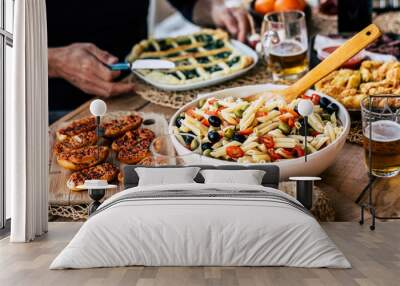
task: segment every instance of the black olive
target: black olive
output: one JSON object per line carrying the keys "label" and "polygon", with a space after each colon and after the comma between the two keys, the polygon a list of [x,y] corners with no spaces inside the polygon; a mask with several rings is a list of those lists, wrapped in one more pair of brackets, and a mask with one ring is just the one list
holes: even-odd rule
{"label": "black olive", "polygon": [[277,107],[273,108],[273,110],[279,111],[279,109],[280,108]]}
{"label": "black olive", "polygon": [[[299,129],[299,133],[301,136],[305,136],[306,134],[305,128],[303,124]],[[311,136],[309,135],[315,130],[309,126],[308,125],[307,132],[307,136]]]}
{"label": "black olive", "polygon": [[182,122],[185,118],[181,116],[178,116],[175,121],[175,125],[179,128],[182,126]]}
{"label": "black olive", "polygon": [[333,112],[338,112],[339,108],[339,106],[338,105],[334,103],[330,103],[326,108],[326,111],[330,114],[335,113]]}
{"label": "black olive", "polygon": [[202,143],[201,146],[202,151],[204,151],[208,149],[212,149],[212,143],[208,142],[204,142],[206,143]]}
{"label": "black olive", "polygon": [[[305,125],[304,127],[303,123],[299,129],[299,134],[303,136],[307,135],[304,133],[306,133],[305,129]],[[307,130],[308,135],[307,133],[308,136],[309,134],[309,127]]]}
{"label": "black olive", "polygon": [[331,102],[328,98],[324,97],[321,97],[319,105],[321,105],[319,106],[325,109]]}
{"label": "black olive", "polygon": [[221,136],[220,135],[218,132],[214,131],[210,131],[208,134],[208,139],[213,143],[215,143],[219,141]]}
{"label": "black olive", "polygon": [[237,141],[241,143],[243,143],[246,139],[247,138],[243,135],[236,133],[235,133],[232,138],[233,141]]}
{"label": "black olive", "polygon": [[184,141],[187,145],[190,145],[194,138],[194,137],[186,135],[182,135],[182,137]]}
{"label": "black olive", "polygon": [[222,123],[221,119],[219,117],[215,116],[210,116],[208,119],[209,124],[214,127],[220,127]]}

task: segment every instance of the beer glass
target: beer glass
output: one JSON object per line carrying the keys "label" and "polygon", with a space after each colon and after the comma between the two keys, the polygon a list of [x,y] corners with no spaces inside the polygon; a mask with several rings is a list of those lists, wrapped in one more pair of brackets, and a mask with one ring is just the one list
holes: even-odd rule
{"label": "beer glass", "polygon": [[370,168],[372,175],[379,177],[393,177],[400,173],[400,96],[382,95],[363,98],[361,103],[362,115],[363,143],[367,167]]}
{"label": "beer glass", "polygon": [[308,54],[307,56],[308,45],[307,32],[304,13],[300,11],[289,11],[287,12],[274,12],[265,15],[263,25],[263,49],[266,61],[268,66],[271,71],[274,80],[296,80],[308,71]]}

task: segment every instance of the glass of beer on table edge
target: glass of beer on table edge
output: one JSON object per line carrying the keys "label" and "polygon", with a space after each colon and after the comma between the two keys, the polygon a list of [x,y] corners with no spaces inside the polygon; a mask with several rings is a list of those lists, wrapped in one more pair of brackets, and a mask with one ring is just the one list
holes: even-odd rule
{"label": "glass of beer on table edge", "polygon": [[363,144],[365,155],[365,160],[368,168],[371,167],[372,175],[379,177],[392,177],[400,174],[400,96],[388,95],[378,95],[364,98],[361,103],[362,117]]}
{"label": "glass of beer on table edge", "polygon": [[307,31],[305,19],[305,14],[301,11],[294,10],[285,12],[274,12],[266,14],[264,18],[262,30],[263,36],[263,48],[265,59],[275,81],[280,80],[297,80],[308,71],[308,44]]}

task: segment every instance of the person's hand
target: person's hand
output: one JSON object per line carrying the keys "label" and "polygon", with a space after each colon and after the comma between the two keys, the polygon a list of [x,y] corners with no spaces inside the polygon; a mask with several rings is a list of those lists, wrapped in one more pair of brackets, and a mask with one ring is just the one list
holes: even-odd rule
{"label": "person's hand", "polygon": [[133,83],[119,82],[113,82],[114,79],[120,75],[120,71],[111,71],[106,65],[115,63],[119,60],[114,56],[90,43],[76,43],[68,46],[57,48],[48,48],[49,77],[59,77],[66,80],[86,93],[97,96],[108,97],[133,91],[134,87]]}
{"label": "person's hand", "polygon": [[248,16],[247,12],[244,8],[240,7],[229,7],[225,6],[224,1],[212,1],[211,14],[212,19],[214,23],[217,27],[225,28],[226,29],[241,42],[245,42],[248,34],[250,33],[250,25]]}
{"label": "person's hand", "polygon": [[194,22],[200,25],[214,25],[218,27],[226,29],[231,34],[236,37],[239,41],[245,42],[247,36],[250,31],[250,27],[249,17],[246,10],[242,7],[227,7],[224,0],[198,0],[194,9],[193,14],[193,18]]}

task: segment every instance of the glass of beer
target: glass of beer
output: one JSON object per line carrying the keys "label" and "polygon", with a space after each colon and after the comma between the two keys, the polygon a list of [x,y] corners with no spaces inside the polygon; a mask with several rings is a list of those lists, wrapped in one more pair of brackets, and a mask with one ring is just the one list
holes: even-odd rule
{"label": "glass of beer", "polygon": [[382,95],[378,96],[365,97],[361,103],[362,115],[363,143],[367,167],[370,168],[371,174],[378,177],[393,177],[400,173],[400,96],[388,95]]}
{"label": "glass of beer", "polygon": [[263,49],[266,61],[275,81],[280,80],[296,80],[305,74],[308,70],[308,45],[307,32],[304,13],[300,11],[277,12],[270,13],[265,15],[262,29],[263,37]]}

